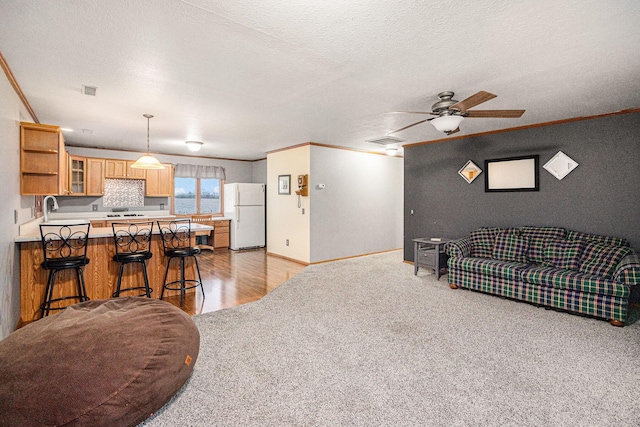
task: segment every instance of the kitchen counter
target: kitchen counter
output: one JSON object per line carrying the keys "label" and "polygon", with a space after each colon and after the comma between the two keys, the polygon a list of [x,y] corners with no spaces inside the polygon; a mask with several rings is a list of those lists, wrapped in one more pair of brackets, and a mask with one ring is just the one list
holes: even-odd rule
{"label": "kitchen counter", "polygon": [[[47,279],[47,271],[41,267],[43,254],[39,229],[36,223],[35,229],[16,238],[20,254],[20,304],[21,322],[27,323],[38,319],[40,314],[39,308],[44,299],[44,295]],[[112,259],[115,254],[115,246],[111,227],[91,227],[87,249],[87,257],[90,261],[83,269],[87,293],[91,300],[111,299],[116,286],[120,265]],[[155,226],[151,243],[151,252],[153,256],[147,262],[147,271],[153,298],[160,298],[168,259],[164,254],[162,242],[158,231]],[[76,283],[74,270],[64,270],[57,275],[53,298],[74,294]],[[142,282],[142,273],[140,269],[127,266],[122,281],[122,288],[131,287]],[[180,267],[180,262],[171,262],[167,282],[178,280]],[[185,277],[196,277],[195,262],[191,257],[185,261]],[[192,232],[213,230],[212,226],[191,223]],[[179,294],[179,291],[165,290],[165,298]],[[192,233],[191,245],[195,245],[195,233]],[[121,296],[136,295],[129,292]],[[186,291],[193,294],[196,288]]]}
{"label": "kitchen counter", "polygon": [[[94,227],[90,227],[89,236],[90,239],[99,238],[113,238],[113,231],[111,227]],[[32,242],[40,242],[41,238],[39,228],[35,230],[21,235],[15,238],[15,243]],[[191,231],[194,232],[213,230],[213,226],[191,223]],[[153,234],[159,234],[159,230],[157,228],[157,224],[154,224]],[[141,219],[142,222],[149,219]]]}

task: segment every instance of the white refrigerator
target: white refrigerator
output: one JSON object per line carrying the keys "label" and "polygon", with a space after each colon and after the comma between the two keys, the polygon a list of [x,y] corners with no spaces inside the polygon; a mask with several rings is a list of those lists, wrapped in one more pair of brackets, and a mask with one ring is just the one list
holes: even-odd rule
{"label": "white refrigerator", "polygon": [[231,219],[230,236],[230,249],[235,250],[247,248],[265,247],[265,185],[252,183],[233,183],[224,185],[224,216]]}

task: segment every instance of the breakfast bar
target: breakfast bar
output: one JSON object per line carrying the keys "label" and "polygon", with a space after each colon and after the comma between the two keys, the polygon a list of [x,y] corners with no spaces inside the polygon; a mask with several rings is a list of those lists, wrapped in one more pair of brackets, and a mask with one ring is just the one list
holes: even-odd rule
{"label": "breakfast bar", "polygon": [[[43,261],[43,252],[39,231],[35,230],[19,236],[15,240],[19,246],[21,282],[20,284],[21,306],[20,310],[22,323],[28,323],[40,318],[40,306],[43,302],[47,279],[47,271],[40,266]],[[83,269],[87,293],[90,300],[111,299],[118,280],[119,264],[113,260],[115,249],[112,227],[95,227],[90,227],[87,251],[87,258],[91,261]],[[147,271],[153,298],[159,298],[161,294],[166,266],[168,260],[164,255],[162,240],[158,230],[154,227],[151,243],[152,258],[147,261]],[[75,273],[71,270],[59,272],[54,290],[54,298],[73,293],[75,285]],[[138,269],[125,268],[122,283],[123,289],[142,282],[142,277]],[[213,226],[191,223],[191,244],[195,245],[195,232],[213,230]],[[178,280],[179,274],[179,263],[172,263],[167,278],[168,282]],[[195,277],[195,262],[188,258],[185,265],[187,277]],[[178,295],[179,291],[165,290],[165,296]],[[194,288],[186,292],[195,292]]]}

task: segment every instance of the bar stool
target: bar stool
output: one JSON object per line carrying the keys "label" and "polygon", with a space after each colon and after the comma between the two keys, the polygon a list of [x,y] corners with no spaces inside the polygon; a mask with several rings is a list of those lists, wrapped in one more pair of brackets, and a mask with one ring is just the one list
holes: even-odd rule
{"label": "bar stool", "polygon": [[[200,286],[203,298],[205,297],[203,286],[197,259],[197,255],[202,251],[196,246],[191,246],[191,219],[178,219],[173,220],[157,221],[162,240],[164,254],[168,258],[160,299],[162,299],[166,289],[180,291],[180,305],[183,305],[185,290],[194,288]],[[170,265],[173,259],[180,259],[180,276],[179,280],[167,283],[167,279]],[[198,279],[185,279],[185,258],[193,257],[195,264]]]}
{"label": "bar stool", "polygon": [[[118,222],[112,223],[112,227],[116,252],[112,259],[120,264],[118,279],[115,292],[111,295],[115,298],[119,297],[121,292],[144,289],[144,293],[137,296],[146,296],[151,299],[152,288],[150,290],[146,266],[146,261],[152,257],[151,248],[151,240],[153,228],[153,221],[147,221],[145,222],[126,223]],[[139,263],[142,269],[144,286],[137,286],[121,289],[121,284],[125,264]]]}
{"label": "bar stool", "polygon": [[[41,318],[49,315],[51,310],[62,310],[68,306],[51,307],[52,303],[74,298],[78,302],[88,301],[82,268],[90,262],[86,255],[90,223],[82,224],[55,225],[49,224],[40,224],[40,231],[44,260],[40,266],[49,271],[45,292],[44,301],[41,305]],[[65,296],[53,298],[56,275],[61,270],[74,269],[76,273],[77,294]]]}

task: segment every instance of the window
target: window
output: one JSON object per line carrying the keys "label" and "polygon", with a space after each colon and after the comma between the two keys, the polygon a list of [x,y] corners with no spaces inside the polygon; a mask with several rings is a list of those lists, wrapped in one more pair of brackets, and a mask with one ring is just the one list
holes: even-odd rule
{"label": "window", "polygon": [[207,178],[183,178],[177,177],[174,181],[174,214],[184,214],[205,213],[222,214],[221,197],[223,186],[223,181],[219,179]]}

